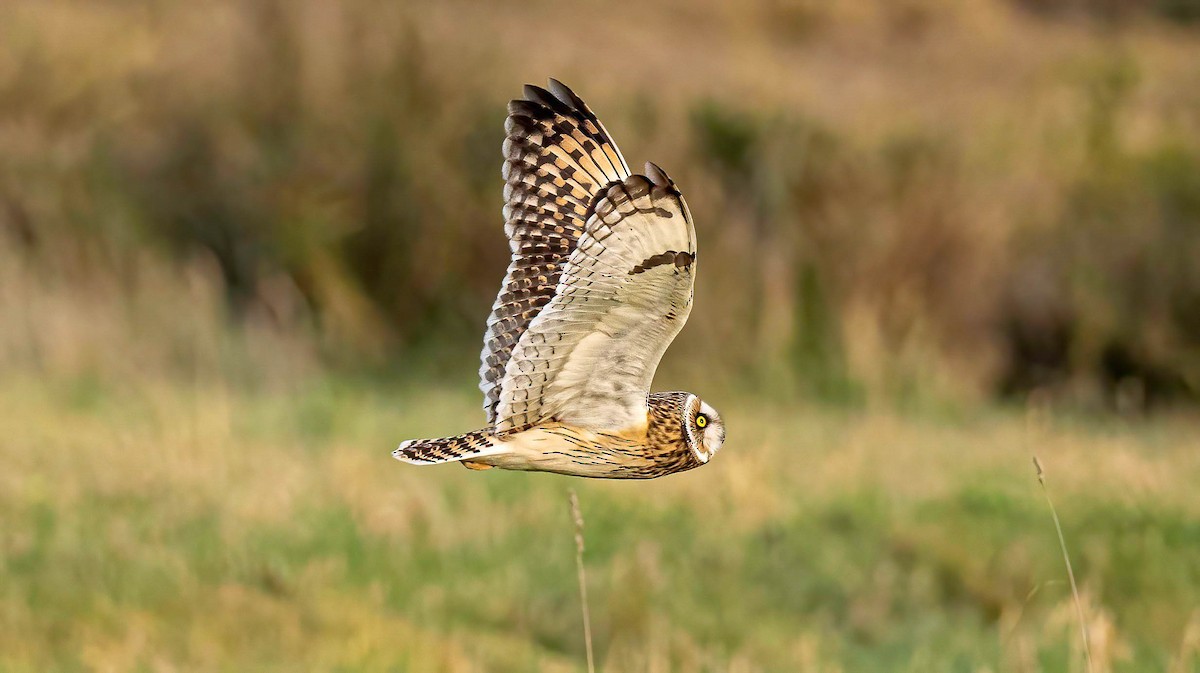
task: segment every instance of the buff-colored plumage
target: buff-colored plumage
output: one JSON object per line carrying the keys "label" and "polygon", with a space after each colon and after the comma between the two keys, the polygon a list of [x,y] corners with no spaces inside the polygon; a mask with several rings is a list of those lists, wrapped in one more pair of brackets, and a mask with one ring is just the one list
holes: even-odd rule
{"label": "buff-colored plumage", "polygon": [[477,469],[496,467],[608,478],[648,478],[689,469],[707,462],[724,441],[724,427],[716,412],[689,393],[648,393],[655,368],[691,312],[697,241],[690,213],[676,184],[658,167],[647,163],[644,175],[632,175],[613,140],[585,103],[563,84],[551,79],[549,90],[527,85],[524,99],[510,102],[504,146],[505,226],[513,256],[487,324],[480,373],[488,428],[456,437],[404,442],[392,455],[416,465],[456,461]]}

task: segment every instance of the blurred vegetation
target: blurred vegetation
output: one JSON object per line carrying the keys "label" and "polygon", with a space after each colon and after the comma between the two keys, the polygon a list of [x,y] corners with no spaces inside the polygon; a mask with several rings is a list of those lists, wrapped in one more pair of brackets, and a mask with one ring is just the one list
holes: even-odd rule
{"label": "blurred vegetation", "polygon": [[1144,19],[1147,15],[1187,26],[1193,25],[1200,20],[1200,3],[1195,0],[1017,0],[1017,5],[1027,10],[1041,15],[1055,17],[1081,17],[1108,22],[1124,23]]}
{"label": "blurred vegetation", "polygon": [[581,482],[598,657],[607,671],[1080,671],[1076,626],[1055,537],[1028,459],[1036,451],[1047,468],[1079,576],[1099,671],[1200,671],[1200,580],[1195,403],[1200,400],[1200,71],[1200,37],[1189,2],[978,0],[682,2],[636,6],[535,1],[519,8],[461,3],[14,0],[0,5],[0,407],[0,670],[583,670],[565,478],[392,465],[387,453],[400,439],[460,432],[483,422],[473,388],[482,324],[508,259],[500,221],[499,151],[505,103],[526,83],[559,76],[593,105],[634,165],[652,158],[682,185],[696,217],[702,255],[695,313],[666,358],[655,387],[695,390],[727,416],[731,443],[711,467],[647,484]]}
{"label": "blurred vegetation", "polygon": [[[670,168],[693,202],[706,259],[694,324],[679,350],[705,356],[715,375],[840,399],[983,398],[1042,388],[1089,407],[1133,406],[1200,400],[1200,98],[1195,89],[1200,35],[1146,22],[1157,13],[1187,14],[1152,2],[1113,27],[1103,3],[1059,3],[1077,9],[1048,24],[1010,5],[978,0],[958,6],[933,2],[816,4],[767,2],[705,17],[668,4],[654,11],[665,18],[682,11],[688,21],[652,38],[659,50],[687,60],[700,48],[689,32],[727,22],[710,59],[760,59],[750,71],[698,61],[694,72],[667,72],[652,58],[616,72],[592,73],[589,57],[616,58],[615,47],[524,55],[520,35],[537,29],[482,9],[460,30],[444,24],[452,9],[360,1],[337,7],[265,1],[191,8],[175,3],[14,3],[5,8],[0,103],[0,224],[9,246],[47,272],[133,284],[145,255],[211,267],[234,320],[259,312],[284,325],[310,327],[332,362],[394,362],[451,340],[474,341],[505,264],[498,171],[504,102],[523,80],[559,74],[593,102],[635,163],[647,156]],[[547,26],[589,19],[546,5],[535,6]],[[590,29],[599,37],[625,28],[611,19]]]}

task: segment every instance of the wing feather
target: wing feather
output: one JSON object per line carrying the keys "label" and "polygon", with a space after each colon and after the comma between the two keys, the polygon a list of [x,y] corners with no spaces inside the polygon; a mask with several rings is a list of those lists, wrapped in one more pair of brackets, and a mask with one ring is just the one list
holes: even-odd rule
{"label": "wing feather", "polygon": [[533,319],[552,298],[567,261],[584,230],[592,203],[607,183],[627,177],[630,172],[614,142],[588,106],[566,86],[552,79],[548,90],[527,85],[524,100],[513,100],[509,105],[503,153],[505,231],[510,240],[511,262],[487,323],[481,355],[480,384],[489,424],[495,424],[502,380],[512,352]]}
{"label": "wing feather", "polygon": [[675,184],[658,168],[649,163],[646,176],[635,175],[609,185],[590,210],[586,226],[566,264],[553,298],[528,326],[508,360],[499,395],[495,428],[500,433],[520,430],[537,423],[553,420],[597,431],[622,431],[646,424],[646,397],[660,358],[690,314],[695,265],[695,233],[687,207]]}

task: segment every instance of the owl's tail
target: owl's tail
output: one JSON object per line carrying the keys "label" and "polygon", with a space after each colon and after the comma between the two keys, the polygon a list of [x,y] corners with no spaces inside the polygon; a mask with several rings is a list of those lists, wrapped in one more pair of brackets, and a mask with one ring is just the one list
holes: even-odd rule
{"label": "owl's tail", "polygon": [[488,465],[470,460],[503,452],[490,429],[484,429],[456,436],[433,439],[422,439],[405,441],[392,453],[393,457],[401,461],[418,465],[423,465],[462,461],[469,467],[477,469],[487,469]]}

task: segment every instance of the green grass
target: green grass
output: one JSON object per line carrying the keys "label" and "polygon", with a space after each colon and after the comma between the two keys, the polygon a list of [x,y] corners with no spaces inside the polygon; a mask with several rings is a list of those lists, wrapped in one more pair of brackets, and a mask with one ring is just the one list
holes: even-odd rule
{"label": "green grass", "polygon": [[[259,390],[91,379],[48,381],[17,375],[0,383],[0,463],[0,670],[435,670],[470,671],[583,670],[584,654],[566,489],[577,488],[587,522],[587,561],[598,662],[607,671],[905,670],[912,671],[1080,670],[1075,618],[1052,526],[1029,462],[1029,437],[1022,418],[999,412],[928,417],[742,402],[724,410],[731,428],[727,449],[701,471],[645,483],[573,481],[558,476],[401,465],[388,454],[399,439],[464,430],[480,420],[473,393],[455,390],[413,391],[338,378]],[[1195,426],[1183,421],[1095,424],[1052,422],[1034,436],[1065,526],[1102,671],[1200,670],[1196,639],[1200,598],[1200,458],[1194,455]]]}

